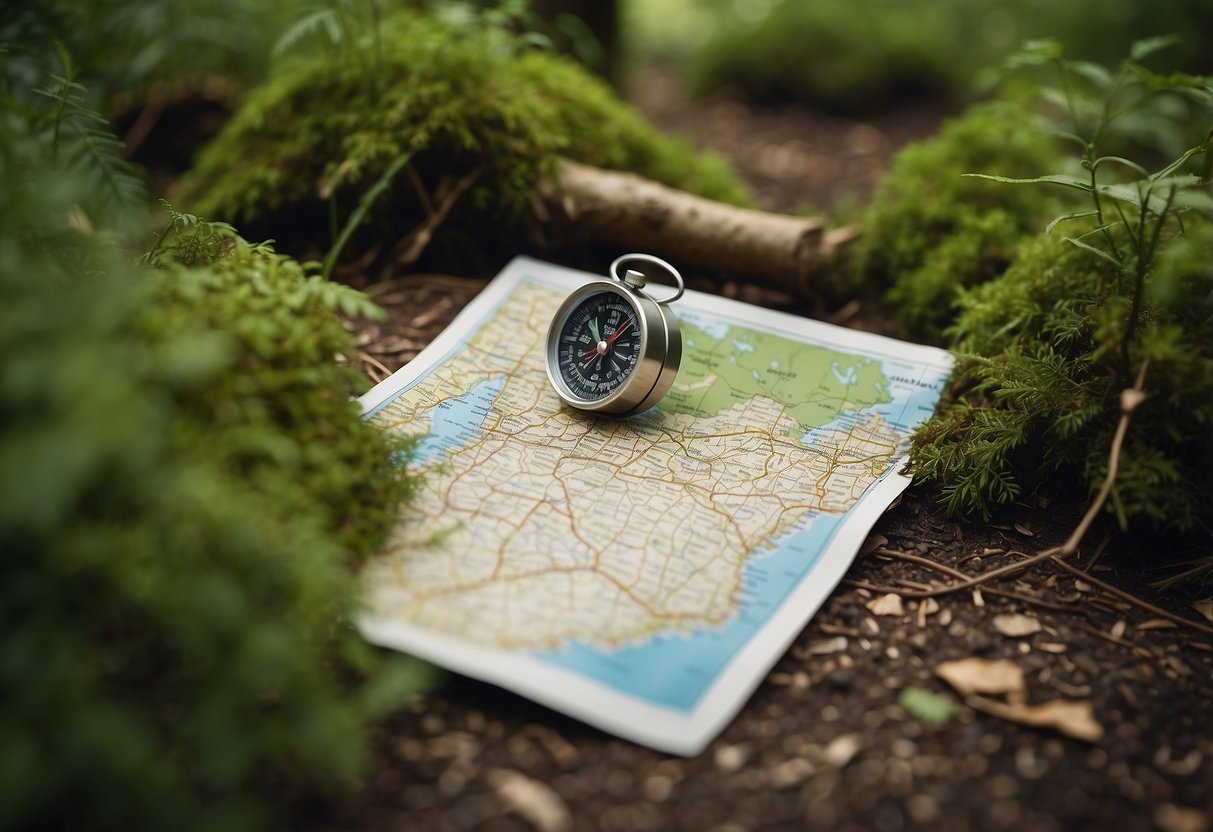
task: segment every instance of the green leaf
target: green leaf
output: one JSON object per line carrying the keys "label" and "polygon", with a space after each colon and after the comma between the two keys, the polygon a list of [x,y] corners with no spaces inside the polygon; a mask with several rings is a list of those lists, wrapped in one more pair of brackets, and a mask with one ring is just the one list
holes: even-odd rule
{"label": "green leaf", "polygon": [[1150,177],[1148,171],[1141,165],[1126,158],[1118,156],[1102,156],[1091,162],[1091,168],[1097,170],[1102,165],[1106,163],[1112,163],[1119,164],[1130,169],[1144,178]]}
{"label": "green leaf", "polygon": [[1099,213],[1094,210],[1086,210],[1067,213],[1056,217],[1047,224],[1045,231],[1046,236],[1051,234],[1056,225],[1061,222],[1073,219],[1095,216]]}
{"label": "green leaf", "polygon": [[959,711],[959,707],[949,699],[923,688],[917,687],[909,687],[904,690],[899,698],[899,703],[910,715],[923,722],[934,725],[940,725],[946,723]]}
{"label": "green leaf", "polygon": [[968,173],[963,175],[968,177],[977,178],[1008,184],[1055,184],[1090,193],[1092,189],[1090,183],[1080,178],[1066,175],[1048,175],[1030,178],[1014,178],[978,173]]}
{"label": "green leaf", "polygon": [[1179,36],[1171,34],[1140,39],[1132,44],[1130,48],[1130,57],[1135,62],[1140,62],[1153,53],[1180,42]]}
{"label": "green leaf", "polygon": [[1079,248],[1094,254],[1110,263],[1118,268],[1121,266],[1120,262],[1111,255],[1104,251],[1096,247],[1077,239],[1069,237],[1063,237],[1064,240]]}
{"label": "green leaf", "polygon": [[1108,70],[1099,64],[1085,61],[1072,61],[1067,64],[1070,70],[1085,78],[1093,84],[1102,92],[1109,90],[1116,81]]}

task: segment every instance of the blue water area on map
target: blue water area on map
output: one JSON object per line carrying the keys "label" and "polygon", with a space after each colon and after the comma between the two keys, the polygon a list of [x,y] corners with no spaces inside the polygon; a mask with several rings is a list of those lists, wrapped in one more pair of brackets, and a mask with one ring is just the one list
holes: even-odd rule
{"label": "blue water area on map", "polygon": [[475,431],[480,425],[505,386],[505,376],[501,376],[475,383],[464,395],[445,400],[434,409],[429,432],[416,448],[414,458],[418,464],[426,465],[445,454],[449,450],[467,445]]}
{"label": "blue water area on map", "polygon": [[699,630],[687,636],[671,635],[650,637],[644,644],[606,651],[575,641],[562,650],[535,654],[536,658],[593,679],[654,704],[689,712],[741,647],[753,637],[817,561],[846,516],[818,515],[804,528],[787,533],[763,552],[753,555],[743,570],[743,594],[738,615],[720,628]]}

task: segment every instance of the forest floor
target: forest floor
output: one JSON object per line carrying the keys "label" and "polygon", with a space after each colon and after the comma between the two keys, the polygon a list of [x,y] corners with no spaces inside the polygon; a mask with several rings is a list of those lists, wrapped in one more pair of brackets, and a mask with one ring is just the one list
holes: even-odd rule
{"label": "forest floor", "polygon": [[[1085,495],[1043,492],[979,525],[954,521],[938,510],[929,489],[912,488],[877,524],[851,570],[730,725],[701,755],[675,758],[608,735],[492,686],[452,675],[442,686],[377,726],[377,766],[361,792],[321,824],[368,830],[685,830],[725,832],[765,829],[894,830],[1109,829],[1202,832],[1213,822],[1213,606],[1211,588],[1187,582],[1160,592],[1152,583],[1180,571],[1184,554],[1174,541],[1120,535],[1112,524],[1097,522],[1069,566],[1047,561],[973,591],[898,603],[879,588],[910,589],[949,580],[948,568],[971,577],[1063,542],[1083,514]],[[948,108],[920,105],[869,119],[836,119],[797,107],[755,108],[726,96],[693,105],[680,100],[668,78],[658,74],[635,87],[633,99],[655,122],[729,158],[753,187],[761,207],[785,212],[863,204],[898,146],[931,133]],[[375,290],[390,319],[357,333],[369,366],[386,373],[413,357],[484,284],[484,279],[413,275]],[[881,331],[881,316],[852,303],[798,311]],[[692,284],[774,306],[788,302],[725,277],[700,276]],[[930,707],[943,701],[955,707],[950,717],[931,722]],[[1177,626],[1174,615],[1197,623]]]}

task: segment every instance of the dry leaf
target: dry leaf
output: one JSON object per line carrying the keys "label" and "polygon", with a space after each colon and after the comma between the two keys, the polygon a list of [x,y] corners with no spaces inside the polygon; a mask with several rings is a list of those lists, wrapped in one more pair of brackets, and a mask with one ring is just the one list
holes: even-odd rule
{"label": "dry leaf", "polygon": [[1027,527],[1016,522],[1014,525],[1015,530],[1024,535],[1030,537],[1034,537],[1034,533]]}
{"label": "dry leaf", "polygon": [[1001,614],[994,617],[993,622],[994,628],[1003,635],[1009,637],[1022,637],[1041,631],[1042,627],[1038,618],[1016,613],[1014,614]]}
{"label": "dry leaf", "polygon": [[902,597],[894,593],[888,593],[866,604],[867,609],[874,615],[879,616],[901,616],[904,612]]}
{"label": "dry leaf", "polygon": [[1036,645],[1037,648],[1045,652],[1057,654],[1066,652],[1066,645],[1061,643],[1043,642]]}
{"label": "dry leaf", "polygon": [[523,817],[541,832],[565,832],[572,828],[572,817],[564,800],[549,786],[511,770],[497,769],[488,772],[487,777],[504,803],[512,810]]}
{"label": "dry leaf", "polygon": [[1123,619],[1118,619],[1111,629],[1110,633],[1113,638],[1119,638],[1123,637],[1127,627],[1126,621]]}
{"label": "dry leaf", "polygon": [[960,693],[966,695],[976,693],[1003,694],[1019,694],[1025,690],[1023,670],[1013,662],[1003,659],[991,661],[978,658],[969,658],[940,664],[935,667],[935,673]]}
{"label": "dry leaf", "polygon": [[1025,725],[1052,729],[1071,737],[1092,742],[1098,741],[1103,735],[1102,726],[1094,719],[1092,702],[1088,700],[1055,700],[1037,705],[1029,705],[1022,703],[1004,703],[976,696],[966,698],[966,704],[987,714]]}
{"label": "dry leaf", "polygon": [[1208,620],[1213,622],[1213,598],[1209,598],[1199,600],[1193,603],[1193,608]]}
{"label": "dry leaf", "polygon": [[1163,629],[1173,629],[1178,626],[1172,621],[1166,619],[1156,618],[1135,625],[1135,629],[1139,631]]}

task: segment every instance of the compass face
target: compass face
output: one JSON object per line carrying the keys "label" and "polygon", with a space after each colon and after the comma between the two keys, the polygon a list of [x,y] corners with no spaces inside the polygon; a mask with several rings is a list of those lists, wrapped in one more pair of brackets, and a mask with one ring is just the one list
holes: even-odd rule
{"label": "compass face", "polygon": [[560,327],[556,353],[560,378],[574,396],[587,401],[601,400],[618,390],[634,372],[641,354],[642,340],[637,312],[626,299],[612,292],[604,291],[591,294],[574,307]]}

